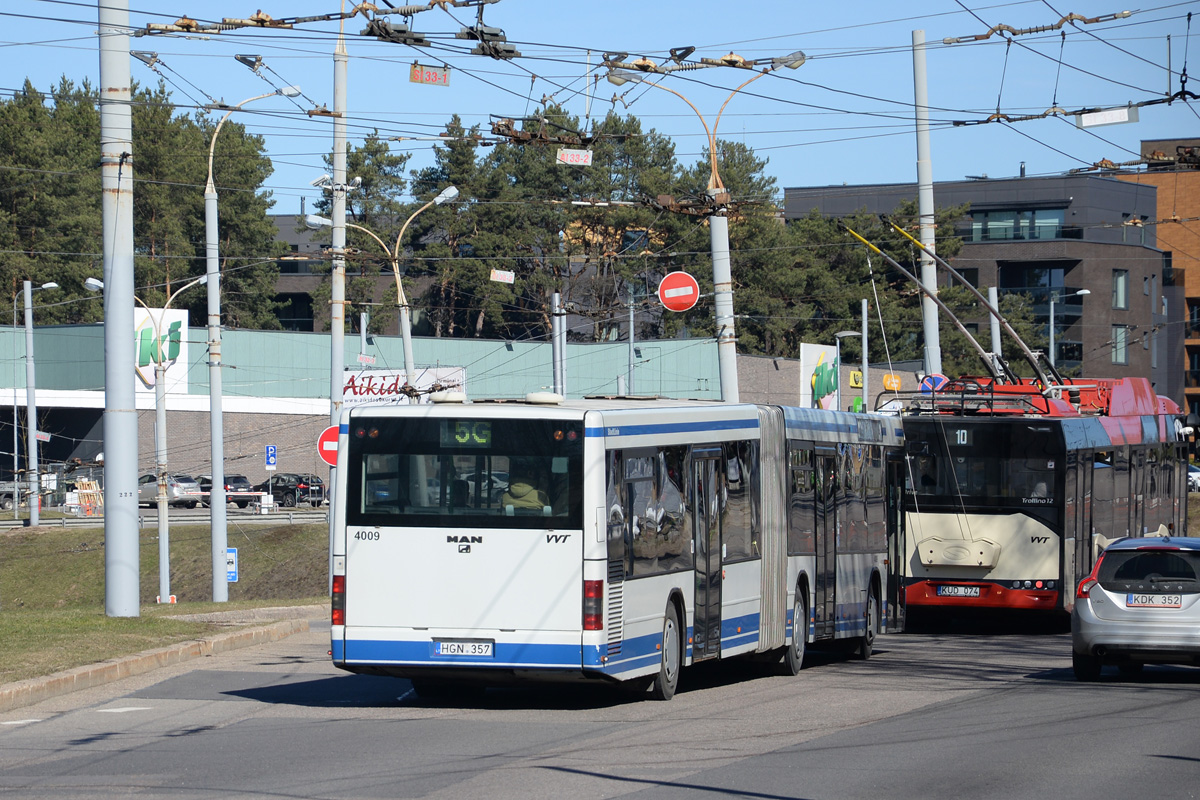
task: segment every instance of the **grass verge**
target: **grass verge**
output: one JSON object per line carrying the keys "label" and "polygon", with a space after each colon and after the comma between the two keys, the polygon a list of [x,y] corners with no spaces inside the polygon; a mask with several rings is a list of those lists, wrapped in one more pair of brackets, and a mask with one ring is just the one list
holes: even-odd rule
{"label": "grass verge", "polygon": [[176,615],[326,602],[328,526],[322,524],[240,528],[231,523],[228,535],[229,545],[239,549],[239,582],[229,584],[229,603],[212,603],[211,531],[207,526],[178,526],[170,531],[171,591],[179,601],[173,605],[155,603],[159,588],[157,530],[140,530],[140,617],[112,618],[105,615],[104,529],[17,528],[0,532],[0,674],[2,684],[197,638],[231,628],[227,625],[173,619]]}

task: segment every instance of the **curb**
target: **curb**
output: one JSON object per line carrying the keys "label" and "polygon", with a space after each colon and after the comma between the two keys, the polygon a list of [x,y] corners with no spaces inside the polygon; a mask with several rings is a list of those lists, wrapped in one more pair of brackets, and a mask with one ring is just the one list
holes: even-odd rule
{"label": "curb", "polygon": [[142,674],[160,668],[245,647],[274,641],[309,631],[309,621],[305,619],[289,619],[269,625],[230,632],[199,640],[189,641],[91,665],[83,666],[41,677],[0,685],[0,712],[9,711],[69,693],[102,685],[128,677]]}

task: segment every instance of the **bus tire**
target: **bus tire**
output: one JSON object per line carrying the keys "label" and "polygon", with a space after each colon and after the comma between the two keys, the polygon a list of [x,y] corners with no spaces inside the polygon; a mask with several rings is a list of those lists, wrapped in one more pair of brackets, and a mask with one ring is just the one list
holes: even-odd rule
{"label": "bus tire", "polygon": [[1099,658],[1090,654],[1083,654],[1072,652],[1072,666],[1075,677],[1078,681],[1085,682],[1093,682],[1099,680],[1101,673],[1101,662]]}
{"label": "bus tire", "polygon": [[793,676],[798,675],[802,669],[806,652],[806,644],[808,625],[807,603],[805,593],[798,589],[795,597],[793,616],[793,642],[785,648],[783,660],[786,674]]}
{"label": "bus tire", "polygon": [[864,635],[860,638],[855,651],[856,657],[862,660],[869,659],[873,652],[873,647],[879,624],[879,604],[876,591],[873,587],[869,590],[867,608],[865,617],[866,629]]}
{"label": "bus tire", "polygon": [[14,501],[11,495],[0,496],[0,510],[6,510],[4,511],[12,510],[14,506]]}
{"label": "bus tire", "polygon": [[678,686],[680,670],[682,665],[682,638],[677,607],[673,602],[669,602],[666,609],[662,635],[660,669],[651,686],[650,693],[652,699],[666,701],[672,698]]}

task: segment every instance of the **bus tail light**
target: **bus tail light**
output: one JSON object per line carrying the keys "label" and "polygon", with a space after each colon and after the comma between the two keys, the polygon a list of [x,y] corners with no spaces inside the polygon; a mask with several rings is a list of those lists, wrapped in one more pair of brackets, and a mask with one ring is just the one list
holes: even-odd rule
{"label": "bus tail light", "polygon": [[585,580],[583,596],[583,630],[588,631],[596,631],[603,630],[603,613],[602,606],[604,582],[600,580]]}
{"label": "bus tail light", "polygon": [[331,625],[345,625],[345,576],[334,576],[332,581],[331,604]]}

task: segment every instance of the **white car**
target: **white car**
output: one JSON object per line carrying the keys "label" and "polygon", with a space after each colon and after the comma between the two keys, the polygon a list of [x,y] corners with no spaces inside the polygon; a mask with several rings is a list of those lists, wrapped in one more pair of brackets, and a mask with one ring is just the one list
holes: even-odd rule
{"label": "white car", "polygon": [[1200,492],[1200,467],[1189,463],[1188,468],[1188,477],[1187,481],[1188,485],[1188,491],[1193,492]]}
{"label": "white car", "polygon": [[1072,617],[1072,660],[1075,677],[1082,682],[1099,680],[1103,666],[1113,664],[1126,676],[1138,675],[1145,663],[1200,665],[1200,538],[1164,536],[1119,539],[1102,552],[1092,571],[1078,586]]}
{"label": "white car", "polygon": [[[179,507],[195,508],[203,497],[199,485],[192,477],[184,475],[168,475],[167,488],[167,499],[169,505]],[[153,474],[148,474],[140,477],[138,483],[138,505],[155,506],[157,502],[158,490],[157,476]]]}

